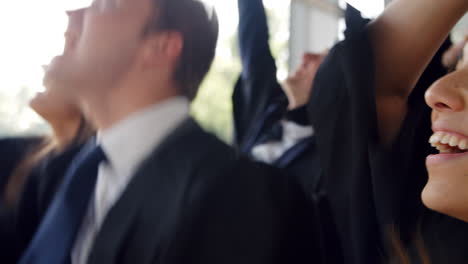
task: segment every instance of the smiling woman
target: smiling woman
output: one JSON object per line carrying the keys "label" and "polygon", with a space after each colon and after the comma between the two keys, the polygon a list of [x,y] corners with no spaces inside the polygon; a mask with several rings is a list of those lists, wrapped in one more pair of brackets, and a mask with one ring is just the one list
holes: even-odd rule
{"label": "smiling woman", "polygon": [[468,110],[467,106],[468,100],[468,44],[465,44],[464,52],[460,56],[460,61],[454,71],[437,82],[426,92],[426,102],[432,109],[432,126],[434,133],[430,140],[431,144],[438,149],[439,153],[428,157],[426,163],[428,171],[429,179],[428,183],[422,195],[424,203],[429,207],[435,210],[455,217],[468,222],[468,180],[467,175],[468,167],[467,163],[468,157]]}

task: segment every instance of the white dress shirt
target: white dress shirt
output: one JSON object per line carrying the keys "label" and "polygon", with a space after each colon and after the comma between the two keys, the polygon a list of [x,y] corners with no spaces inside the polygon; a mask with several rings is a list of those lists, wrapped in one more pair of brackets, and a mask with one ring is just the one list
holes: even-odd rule
{"label": "white dress shirt", "polygon": [[139,112],[133,114],[106,130],[98,133],[97,141],[103,149],[107,158],[107,162],[100,163],[94,195],[91,201],[72,250],[72,264],[85,264],[92,248],[94,240],[101,226],[109,211],[119,199],[141,164],[179,124],[189,116],[189,101],[182,97],[176,97],[146,108]]}
{"label": "white dress shirt", "polygon": [[313,136],[314,131],[312,126],[303,126],[291,121],[282,120],[281,123],[283,130],[283,135],[281,141],[273,141],[262,144],[256,146],[252,149],[251,153],[254,159],[258,161],[264,162],[268,164],[272,164],[276,161],[292,147],[305,138]]}

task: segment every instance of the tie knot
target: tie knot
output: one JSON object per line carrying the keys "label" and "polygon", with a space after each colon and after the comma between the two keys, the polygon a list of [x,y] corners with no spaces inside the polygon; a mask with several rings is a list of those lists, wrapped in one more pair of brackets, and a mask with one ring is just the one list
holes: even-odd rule
{"label": "tie knot", "polygon": [[96,145],[92,147],[91,147],[87,155],[86,160],[91,160],[99,163],[100,162],[107,161],[107,157],[104,151],[100,145]]}
{"label": "tie knot", "polygon": [[96,137],[93,137],[84,147],[81,152],[81,156],[80,154],[77,158],[77,160],[80,160],[79,163],[85,163],[87,164],[92,163],[96,164],[105,161],[107,161],[107,157],[101,145],[97,143]]}

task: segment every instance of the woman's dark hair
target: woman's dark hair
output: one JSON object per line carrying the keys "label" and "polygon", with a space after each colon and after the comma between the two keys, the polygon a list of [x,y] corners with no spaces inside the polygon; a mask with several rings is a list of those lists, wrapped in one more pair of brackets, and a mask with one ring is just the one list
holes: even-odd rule
{"label": "woman's dark hair", "polygon": [[407,246],[405,246],[401,238],[400,233],[394,224],[387,229],[388,245],[390,249],[390,255],[389,260],[385,263],[392,264],[411,264],[415,262],[414,258],[418,259],[416,263],[426,264],[430,264],[432,263],[428,253],[426,249],[424,241],[418,228],[410,242],[412,248],[414,248],[416,252],[416,257],[415,255],[413,259],[410,254]]}
{"label": "woman's dark hair", "polygon": [[[6,185],[4,193],[4,200],[8,206],[14,206],[18,200],[19,196],[22,191],[23,186],[27,178],[35,166],[48,155],[56,152],[60,152],[56,139],[52,136],[44,136],[30,151],[26,153],[22,160],[18,164],[10,176]],[[67,147],[84,143],[93,135],[95,131],[91,124],[82,117],[81,119],[79,128],[72,141],[67,144]]]}

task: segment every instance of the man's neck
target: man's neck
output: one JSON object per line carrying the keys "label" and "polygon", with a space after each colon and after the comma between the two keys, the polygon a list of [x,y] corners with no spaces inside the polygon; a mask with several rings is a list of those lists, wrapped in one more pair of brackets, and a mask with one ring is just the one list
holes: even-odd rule
{"label": "man's neck", "polygon": [[136,89],[131,93],[127,93],[122,89],[111,92],[85,100],[83,100],[83,107],[86,114],[96,127],[100,131],[108,129],[120,121],[125,119],[132,114],[142,110],[150,106],[158,103],[178,95],[176,92],[162,92],[166,90],[157,90],[157,88],[153,88],[153,90],[140,90]]}

